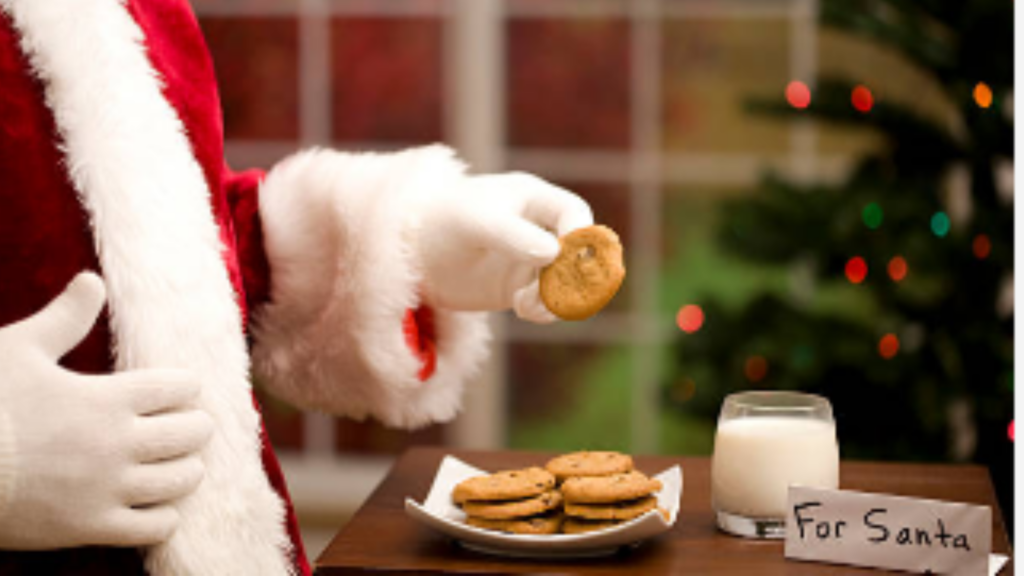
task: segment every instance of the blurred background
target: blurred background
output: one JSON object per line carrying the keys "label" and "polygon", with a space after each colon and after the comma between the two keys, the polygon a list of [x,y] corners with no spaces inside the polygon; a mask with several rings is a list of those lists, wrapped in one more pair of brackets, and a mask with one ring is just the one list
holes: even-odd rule
{"label": "blurred background", "polygon": [[301,412],[263,396],[267,425],[284,465],[313,558],[380,480],[395,456],[411,445],[568,451],[585,448],[685,455],[710,455],[718,409],[726,393],[749,389],[800,389],[822,394],[833,402],[843,457],[879,460],[976,462],[989,467],[1007,517],[1013,511],[1013,297],[1012,2],[1003,0],[299,0],[193,0],[219,75],[229,163],[233,168],[266,167],[302,146],[325,145],[347,150],[393,150],[437,142],[449,143],[480,172],[525,169],[587,198],[598,220],[616,229],[624,241],[629,275],[621,293],[601,315],[584,323],[539,327],[496,315],[494,358],[468,395],[466,412],[456,422],[411,433]]}

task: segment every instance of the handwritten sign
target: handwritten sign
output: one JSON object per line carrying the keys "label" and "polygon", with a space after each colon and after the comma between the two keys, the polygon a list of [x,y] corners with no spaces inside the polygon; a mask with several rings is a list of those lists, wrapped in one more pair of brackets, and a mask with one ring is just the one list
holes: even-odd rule
{"label": "handwritten sign", "polygon": [[791,486],[789,490],[785,551],[787,558],[936,574],[987,575],[992,535],[991,509],[987,507],[841,490],[829,490]]}

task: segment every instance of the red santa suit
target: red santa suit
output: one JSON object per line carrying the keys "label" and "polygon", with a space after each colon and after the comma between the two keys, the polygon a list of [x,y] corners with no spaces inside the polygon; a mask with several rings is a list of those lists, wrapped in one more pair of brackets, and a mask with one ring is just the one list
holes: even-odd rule
{"label": "red santa suit", "polygon": [[300,574],[309,572],[283,479],[251,395],[250,372],[273,392],[298,405],[356,417],[375,416],[389,425],[411,427],[451,418],[457,410],[463,381],[483,359],[487,334],[484,314],[430,310],[417,299],[418,272],[399,223],[403,198],[429,193],[463,177],[463,167],[446,148],[434,147],[385,156],[310,151],[284,161],[264,177],[259,172],[233,173],[224,164],[222,124],[213,68],[196,21],[186,0],[0,0],[0,326],[25,318],[53,299],[76,273],[89,269],[103,275],[109,296],[107,315],[63,364],[75,370],[98,373],[139,368],[187,368],[203,381],[199,404],[215,421],[215,434],[202,454],[207,473],[198,490],[178,504],[182,524],[168,542],[148,550],[89,548],[42,552],[0,552],[0,574]]}

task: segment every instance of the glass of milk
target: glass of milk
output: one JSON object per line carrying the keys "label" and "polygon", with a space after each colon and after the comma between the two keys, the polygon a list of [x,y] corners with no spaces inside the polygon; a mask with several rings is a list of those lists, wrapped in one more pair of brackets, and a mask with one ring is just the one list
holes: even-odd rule
{"label": "glass of milk", "polygon": [[726,398],[719,417],[712,462],[712,503],[719,528],[726,532],[752,538],[784,538],[788,486],[793,485],[838,489],[839,469],[839,453],[831,407],[826,399],[815,395],[782,391],[754,391],[734,394]]}

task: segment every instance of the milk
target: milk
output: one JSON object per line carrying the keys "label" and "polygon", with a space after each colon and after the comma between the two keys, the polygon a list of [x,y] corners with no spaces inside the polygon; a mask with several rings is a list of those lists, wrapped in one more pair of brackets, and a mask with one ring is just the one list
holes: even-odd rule
{"label": "milk", "polygon": [[716,510],[750,518],[784,518],[786,513],[787,489],[790,484],[833,489],[838,488],[838,448],[834,423],[817,419],[779,416],[758,416],[726,420],[718,424],[712,466],[712,483],[713,505]]}

